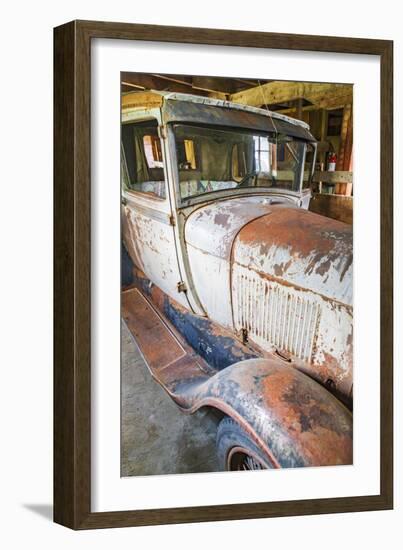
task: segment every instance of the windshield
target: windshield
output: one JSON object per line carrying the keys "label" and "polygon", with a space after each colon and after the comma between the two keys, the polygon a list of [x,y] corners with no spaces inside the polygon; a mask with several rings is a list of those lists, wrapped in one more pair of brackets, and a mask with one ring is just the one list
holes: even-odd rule
{"label": "windshield", "polygon": [[174,129],[181,199],[185,199],[220,190],[240,188],[263,188],[285,190],[298,192],[301,188],[306,142],[298,140],[286,135],[229,129],[218,129],[211,127],[182,125],[174,125]]}

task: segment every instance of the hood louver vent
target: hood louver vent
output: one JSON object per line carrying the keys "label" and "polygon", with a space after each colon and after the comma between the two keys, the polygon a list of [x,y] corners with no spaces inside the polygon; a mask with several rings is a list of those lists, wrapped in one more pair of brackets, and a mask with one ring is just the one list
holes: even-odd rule
{"label": "hood louver vent", "polygon": [[237,330],[247,329],[249,338],[268,351],[274,347],[279,350],[287,352],[304,361],[310,362],[320,317],[320,305],[314,295],[310,296],[307,292],[297,290],[263,278],[254,272],[236,264],[233,273],[233,300],[234,322]]}

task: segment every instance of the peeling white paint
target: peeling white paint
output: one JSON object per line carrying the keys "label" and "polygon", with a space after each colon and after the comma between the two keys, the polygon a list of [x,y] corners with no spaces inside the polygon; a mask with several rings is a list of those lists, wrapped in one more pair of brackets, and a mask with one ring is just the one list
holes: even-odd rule
{"label": "peeling white paint", "polygon": [[157,220],[142,212],[134,206],[126,213],[132,236],[132,240],[136,247],[142,263],[141,267],[147,277],[158,287],[168,295],[187,308],[188,304],[185,294],[177,291],[177,285],[180,280],[180,276],[177,259],[173,232],[172,227],[166,222]]}
{"label": "peeling white paint", "polygon": [[[234,238],[245,225],[253,220],[271,212],[273,207],[272,201],[279,203],[281,199],[261,195],[263,196],[251,196],[220,201],[215,202],[202,207],[192,213],[186,223],[185,230],[185,241],[195,247],[218,257],[229,259]],[[290,205],[289,200],[286,205]]]}
{"label": "peeling white paint", "polygon": [[270,280],[247,268],[236,263],[233,267],[232,287],[235,330],[247,329],[248,338],[267,351],[277,350],[288,353],[297,358],[318,367],[328,366],[330,362],[336,363],[343,376],[350,376],[352,367],[352,344],[353,320],[351,308],[342,304],[336,304],[311,291],[302,290]]}

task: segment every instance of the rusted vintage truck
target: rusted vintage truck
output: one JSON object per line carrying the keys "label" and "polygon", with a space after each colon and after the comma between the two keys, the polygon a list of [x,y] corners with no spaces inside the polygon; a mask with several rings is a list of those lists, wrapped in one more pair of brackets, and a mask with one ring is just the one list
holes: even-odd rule
{"label": "rusted vintage truck", "polygon": [[222,418],[217,431],[217,450],[222,469],[237,470],[352,464],[352,360],[353,346],[352,261],[352,226],[307,211],[311,196],[310,185],[316,157],[316,142],[305,123],[261,109],[185,94],[154,92],[135,92],[122,95],[122,203],[123,269],[122,316],[137,342],[153,377],[184,412],[191,413],[205,406],[217,410]]}

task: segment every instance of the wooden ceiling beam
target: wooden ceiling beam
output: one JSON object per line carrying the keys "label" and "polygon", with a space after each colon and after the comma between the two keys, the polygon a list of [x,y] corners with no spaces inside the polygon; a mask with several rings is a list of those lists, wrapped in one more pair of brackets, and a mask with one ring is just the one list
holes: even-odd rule
{"label": "wooden ceiling beam", "polygon": [[[241,78],[234,78],[233,80],[249,87],[253,87],[258,85],[260,83],[256,80],[249,80]],[[262,84],[265,84],[273,81],[267,80],[260,80],[261,85]]]}
{"label": "wooden ceiling beam", "polygon": [[219,90],[216,90],[212,87],[208,86],[208,83],[204,84],[202,80],[208,80],[203,77],[195,77],[191,78],[185,80],[183,77],[171,75],[165,75],[155,74],[154,77],[171,82],[185,86],[189,87],[188,94],[192,91],[203,92],[210,94],[211,93],[217,94],[226,98],[230,93],[223,93]]}
{"label": "wooden ceiling beam", "polygon": [[160,82],[156,79],[150,74],[135,73],[125,72],[121,72],[121,79],[122,83],[124,82],[126,86],[135,87],[133,86],[142,87],[145,89],[156,89],[156,87],[160,85]]}
{"label": "wooden ceiling beam", "polygon": [[237,88],[235,88],[233,79],[228,79],[220,77],[194,76],[192,80],[193,88],[205,90],[212,93],[220,93],[229,96]]}
{"label": "wooden ceiling beam", "polygon": [[[317,101],[313,104],[302,107],[302,112],[308,111],[312,111],[322,109],[329,110],[340,109],[344,108],[344,106],[352,103],[352,94],[351,93],[344,95],[329,95],[328,97],[320,98],[311,98]],[[289,114],[296,113],[295,107],[291,107],[284,109],[279,109],[274,111],[283,114]],[[269,108],[271,107],[269,103]]]}
{"label": "wooden ceiling beam", "polygon": [[352,94],[352,85],[336,84],[304,83],[293,82],[273,81],[265,84],[244,90],[231,95],[229,99],[234,102],[256,106],[264,104],[276,104],[303,98],[313,102],[320,101],[321,105],[329,94],[333,95],[338,94]]}
{"label": "wooden ceiling beam", "polygon": [[122,80],[126,86],[137,87],[147,89],[166,90],[193,93],[201,95],[206,95],[220,99],[228,99],[231,92],[239,89],[240,83],[235,79],[216,77],[172,75],[158,74],[122,73]]}
{"label": "wooden ceiling beam", "polygon": [[330,90],[326,93],[314,93],[306,95],[306,99],[312,103],[316,108],[333,109],[339,106],[343,106],[347,104],[352,104],[353,98],[352,89],[341,89]]}
{"label": "wooden ceiling beam", "polygon": [[[156,90],[183,93],[192,93],[191,82],[181,81],[176,78],[159,78],[159,76],[150,74],[122,73],[122,88],[126,91],[134,91],[137,89],[142,90]],[[196,92],[200,95],[208,97],[209,93],[202,90]]]}
{"label": "wooden ceiling beam", "polygon": [[177,76],[175,75],[169,75],[153,74],[152,76],[158,79],[159,79],[179,84],[190,87],[192,87],[192,82],[190,78],[186,80],[186,77]]}

